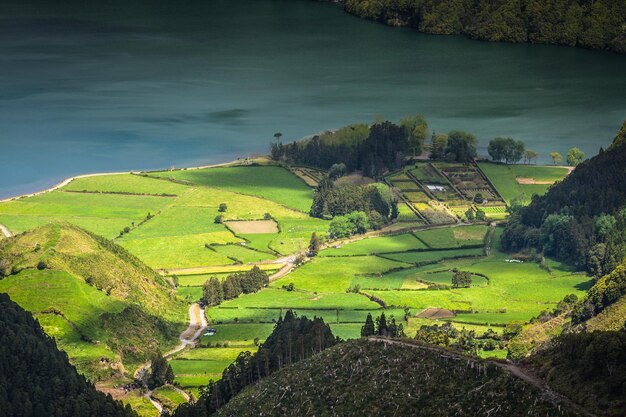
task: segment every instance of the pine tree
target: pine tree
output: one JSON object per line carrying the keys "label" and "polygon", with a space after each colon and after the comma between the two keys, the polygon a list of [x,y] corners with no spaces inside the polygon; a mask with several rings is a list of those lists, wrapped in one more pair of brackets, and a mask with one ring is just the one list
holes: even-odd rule
{"label": "pine tree", "polygon": [[364,326],[362,326],[361,331],[361,337],[366,337],[371,336],[375,334],[375,326],[371,313],[368,313]]}
{"label": "pine tree", "polygon": [[319,252],[321,245],[321,241],[316,232],[313,232],[311,237],[310,242],[308,249],[309,252],[309,256],[314,257],[315,255],[316,257]]}
{"label": "pine tree", "polygon": [[376,319],[377,326],[376,333],[377,334],[381,336],[388,336],[389,332],[389,331],[384,312]]}

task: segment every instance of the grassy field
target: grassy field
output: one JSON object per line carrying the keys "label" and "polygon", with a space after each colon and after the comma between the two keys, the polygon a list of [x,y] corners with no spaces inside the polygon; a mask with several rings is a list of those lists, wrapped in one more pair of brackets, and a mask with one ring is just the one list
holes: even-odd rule
{"label": "grassy field", "polygon": [[528,203],[533,194],[543,195],[552,184],[519,184],[515,178],[526,178],[534,180],[538,182],[548,182],[552,183],[561,180],[566,176],[568,172],[567,168],[561,167],[550,167],[527,165],[506,165],[483,162],[478,164],[492,182],[505,201],[510,204],[513,200],[517,200],[523,203]]}
{"label": "grassy field", "polygon": [[308,212],[311,206],[312,189],[285,168],[270,166],[250,166],[248,167],[236,167],[214,168],[199,170],[182,170],[158,172],[150,175],[185,181],[199,185],[213,187],[244,194],[260,197],[303,212]]}
{"label": "grassy field", "polygon": [[343,293],[349,288],[354,277],[365,274],[380,274],[396,268],[406,267],[406,264],[374,256],[353,256],[341,258],[331,257],[317,258],[312,260],[285,277],[272,283],[271,287],[279,287],[293,283],[296,289],[323,293],[328,292]]}
{"label": "grassy field", "polygon": [[439,228],[415,232],[415,236],[425,244],[429,248],[437,249],[456,248],[466,246],[482,245],[488,228],[483,225],[471,225],[462,227],[446,228]]}
{"label": "grassy field", "polygon": [[345,244],[338,248],[329,248],[319,253],[319,256],[342,256],[367,255],[397,252],[402,252],[410,250],[424,249],[428,248],[424,243],[416,238],[413,234],[408,233],[392,236],[364,239]]}

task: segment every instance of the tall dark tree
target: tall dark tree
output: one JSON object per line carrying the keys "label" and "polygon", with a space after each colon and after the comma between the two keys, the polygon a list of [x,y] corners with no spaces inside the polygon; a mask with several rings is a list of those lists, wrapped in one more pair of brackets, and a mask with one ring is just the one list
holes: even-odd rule
{"label": "tall dark tree", "polygon": [[374,322],[371,313],[368,313],[364,326],[362,326],[361,331],[361,337],[366,337],[374,335],[376,330]]}

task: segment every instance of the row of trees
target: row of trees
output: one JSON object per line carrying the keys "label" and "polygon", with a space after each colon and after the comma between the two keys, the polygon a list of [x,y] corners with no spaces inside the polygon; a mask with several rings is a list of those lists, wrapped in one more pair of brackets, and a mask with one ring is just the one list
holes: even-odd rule
{"label": "row of trees", "polygon": [[232,274],[221,280],[216,277],[212,277],[203,284],[203,290],[202,303],[208,306],[215,306],[221,304],[223,301],[235,298],[242,294],[254,293],[258,291],[269,284],[269,277],[266,272],[261,270],[256,264],[250,271]]}
{"label": "row of trees", "polygon": [[405,335],[403,325],[402,323],[397,324],[395,319],[392,315],[388,323],[384,312],[374,320],[371,314],[369,312],[364,325],[361,329],[361,337],[377,336],[390,337],[404,337]]}
{"label": "row of trees", "polygon": [[[412,123],[407,122],[405,127],[386,121],[374,124],[365,131],[359,130],[360,135],[354,136],[350,135],[351,126],[341,129],[337,132],[331,132],[302,141],[295,141],[289,144],[283,144],[278,141],[272,143],[270,147],[270,154],[273,160],[313,166],[326,170],[335,164],[344,164],[348,172],[359,170],[366,176],[376,178],[388,171],[401,168],[407,154],[421,152],[421,143],[413,138],[421,132],[418,122]],[[336,135],[342,136],[337,139]]]}
{"label": "row of trees", "polygon": [[378,21],[389,24],[410,26],[422,32],[436,34],[464,34],[472,38],[491,41],[527,42],[557,44],[610,50],[626,54],[626,30],[623,25],[626,20],[626,3],[618,0],[502,0],[496,1],[488,0],[340,0],[348,12],[364,18]]}
{"label": "row of trees", "polygon": [[[522,160],[528,164],[535,160],[540,155],[536,152],[525,148],[524,142],[510,138],[499,137],[490,141],[488,147],[488,153],[493,161],[516,164]],[[566,160],[569,166],[576,166],[584,160],[585,154],[577,146],[569,149]],[[554,151],[549,154],[552,160],[555,165],[563,163],[563,156],[558,152]]]}
{"label": "row of trees", "polygon": [[309,319],[305,316],[299,317],[289,309],[283,318],[279,318],[271,334],[264,343],[260,345],[256,353],[244,352],[240,353],[236,360],[222,373],[222,377],[218,382],[211,381],[203,391],[198,401],[193,404],[183,404],[177,408],[173,416],[178,417],[205,417],[213,414],[233,397],[244,389],[285,366],[298,362],[337,344],[339,340],[333,336],[331,328],[320,318]]}

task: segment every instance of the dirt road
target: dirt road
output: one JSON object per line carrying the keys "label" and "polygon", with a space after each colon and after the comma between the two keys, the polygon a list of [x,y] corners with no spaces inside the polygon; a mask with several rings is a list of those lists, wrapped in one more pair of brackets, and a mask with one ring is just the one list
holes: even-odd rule
{"label": "dirt road", "polygon": [[[195,303],[189,307],[189,324],[186,330],[182,332],[179,338],[180,344],[175,348],[162,355],[166,358],[179,352],[189,346],[193,346],[204,330],[208,325],[204,310],[199,304]],[[148,399],[161,414],[164,408],[157,400],[152,397],[153,391],[148,389],[144,384],[146,391],[144,397]],[[150,362],[147,362],[138,368],[134,376],[137,379],[143,380],[142,377],[150,368]],[[173,388],[189,401],[190,396],[185,392],[175,387]]]}

